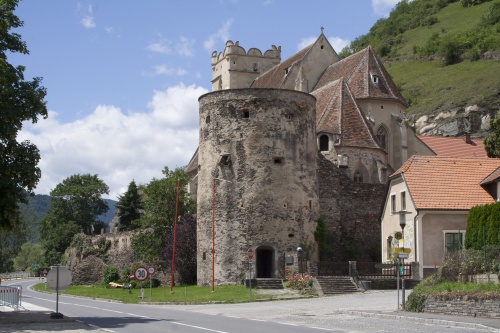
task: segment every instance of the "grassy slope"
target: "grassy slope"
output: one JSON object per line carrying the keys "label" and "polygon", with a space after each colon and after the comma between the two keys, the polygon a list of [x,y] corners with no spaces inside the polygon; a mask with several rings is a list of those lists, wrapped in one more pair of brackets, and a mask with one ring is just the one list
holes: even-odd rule
{"label": "grassy slope", "polygon": [[[474,62],[466,61],[459,64],[443,67],[441,61],[414,61],[386,62],[386,68],[410,105],[408,109],[408,114],[427,114],[433,111],[452,107],[479,104],[491,109],[498,109],[500,100],[500,82],[499,78],[500,68],[500,61],[478,61]],[[486,13],[493,2],[484,3],[478,6],[464,8],[458,2],[449,5],[435,15],[439,22],[429,27],[421,27],[407,31],[402,35],[405,42],[398,51],[399,57],[404,58],[413,57],[413,46],[423,46],[433,33],[438,33],[443,36],[459,33],[464,33],[474,28]],[[498,45],[497,49],[500,49],[500,34],[497,34]]]}

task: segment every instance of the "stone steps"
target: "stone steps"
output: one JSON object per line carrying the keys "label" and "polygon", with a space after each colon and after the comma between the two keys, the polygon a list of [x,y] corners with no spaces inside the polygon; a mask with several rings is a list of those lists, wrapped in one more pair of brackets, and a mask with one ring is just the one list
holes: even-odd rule
{"label": "stone steps", "polygon": [[[284,289],[283,283],[282,279],[270,278],[258,278],[252,280],[252,288],[267,289]],[[246,282],[246,286],[249,287],[249,282],[248,279]]]}
{"label": "stone steps", "polygon": [[334,295],[350,293],[359,292],[358,288],[354,283],[349,276],[319,276],[315,278],[320,285],[324,295]]}

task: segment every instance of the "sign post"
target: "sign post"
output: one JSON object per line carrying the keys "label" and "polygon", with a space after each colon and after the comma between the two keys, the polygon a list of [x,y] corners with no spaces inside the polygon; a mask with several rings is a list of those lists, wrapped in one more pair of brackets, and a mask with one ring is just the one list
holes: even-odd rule
{"label": "sign post", "polygon": [[56,312],[50,314],[50,317],[54,319],[62,319],[63,316],[58,310],[59,290],[63,290],[68,287],[71,283],[72,277],[71,273],[67,267],[58,265],[56,266],[52,266],[50,270],[47,275],[47,283],[49,287],[56,290]]}
{"label": "sign post", "polygon": [[155,272],[155,268],[153,267],[149,267],[148,270],[150,278],[150,298],[152,298],[152,274],[156,273]]}
{"label": "sign post", "polygon": [[248,256],[249,270],[249,280],[250,294],[250,298],[252,298],[252,261],[254,257],[254,253],[252,248],[249,248],[247,252]]}

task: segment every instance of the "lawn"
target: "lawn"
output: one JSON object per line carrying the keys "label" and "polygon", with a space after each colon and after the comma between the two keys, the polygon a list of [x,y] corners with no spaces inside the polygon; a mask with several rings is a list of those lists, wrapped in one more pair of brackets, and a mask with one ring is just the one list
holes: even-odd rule
{"label": "lawn", "polygon": [[[144,298],[141,299],[141,289],[132,289],[130,294],[128,289],[114,288],[108,288],[102,285],[91,285],[87,286],[70,286],[59,294],[81,296],[97,299],[105,299],[117,301],[125,303],[151,302],[184,303],[204,303],[217,302],[232,303],[253,301],[267,299],[278,299],[278,295],[263,294],[253,288],[252,293],[250,297],[250,290],[242,285],[220,286],[216,286],[212,294],[211,287],[185,286],[174,287],[172,295],[170,292],[170,287],[148,288],[143,288]],[[43,283],[38,283],[32,287],[35,291],[49,292],[54,293],[56,292]],[[288,294],[279,294],[280,298]]]}

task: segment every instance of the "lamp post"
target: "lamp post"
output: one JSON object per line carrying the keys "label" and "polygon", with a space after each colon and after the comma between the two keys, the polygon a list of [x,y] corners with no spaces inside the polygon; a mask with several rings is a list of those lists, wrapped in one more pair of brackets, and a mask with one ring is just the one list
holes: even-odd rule
{"label": "lamp post", "polygon": [[303,251],[301,247],[297,247],[297,252],[299,268],[298,271],[299,274],[302,274],[302,253]]}
{"label": "lamp post", "polygon": [[[404,247],[404,229],[406,225],[406,214],[410,214],[412,212],[407,212],[406,210],[402,210],[400,211],[399,212],[399,222],[402,232],[402,244],[403,244],[401,253],[404,255],[405,254]],[[404,277],[405,273],[404,264],[404,257],[401,258],[402,275],[401,273],[402,293],[402,308],[404,311],[405,305],[405,281]]]}

